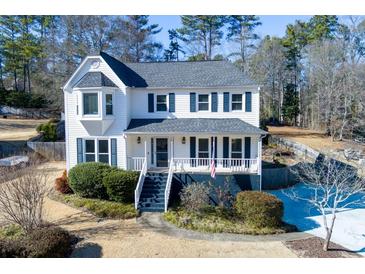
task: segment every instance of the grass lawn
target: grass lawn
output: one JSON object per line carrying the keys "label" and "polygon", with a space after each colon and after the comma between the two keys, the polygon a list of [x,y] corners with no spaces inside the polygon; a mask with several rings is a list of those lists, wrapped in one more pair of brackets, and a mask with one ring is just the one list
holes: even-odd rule
{"label": "grass lawn", "polygon": [[200,213],[189,212],[180,208],[166,212],[164,215],[164,219],[178,227],[202,232],[215,233],[227,233],[244,234],[257,235],[276,234],[296,231],[296,228],[290,225],[284,224],[280,227],[274,228],[270,227],[258,228],[248,226],[240,219],[232,214],[230,211],[222,209],[218,207],[208,207]]}
{"label": "grass lawn", "polygon": [[134,208],[134,204],[126,204],[117,202],[95,199],[83,198],[73,194],[70,195],[59,195],[60,198],[65,202],[73,206],[80,208],[84,208],[88,210],[92,213],[99,217],[106,218],[125,219],[132,218],[138,216],[138,211]]}

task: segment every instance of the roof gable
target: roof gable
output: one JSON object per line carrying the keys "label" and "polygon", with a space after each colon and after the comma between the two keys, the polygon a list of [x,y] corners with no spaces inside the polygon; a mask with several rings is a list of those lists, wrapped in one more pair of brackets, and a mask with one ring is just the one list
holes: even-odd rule
{"label": "roof gable", "polygon": [[97,71],[93,72],[88,72],[73,86],[77,88],[96,87],[117,87],[112,80],[111,80],[101,72],[100,71]]}

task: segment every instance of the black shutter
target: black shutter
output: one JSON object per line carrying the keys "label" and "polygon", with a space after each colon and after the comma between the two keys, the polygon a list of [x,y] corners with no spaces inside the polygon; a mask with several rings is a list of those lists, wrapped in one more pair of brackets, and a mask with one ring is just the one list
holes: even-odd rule
{"label": "black shutter", "polygon": [[217,112],[218,110],[218,97],[216,92],[213,92],[211,95],[211,102],[212,108],[211,106],[212,112]]}
{"label": "black shutter", "polygon": [[148,112],[154,112],[154,94],[150,93],[148,95]]}
{"label": "black shutter", "polygon": [[117,166],[117,140],[116,138],[112,138],[111,141],[111,165],[113,166]]}
{"label": "black shutter", "polygon": [[196,93],[190,93],[190,112],[196,112]]}
{"label": "black shutter", "polygon": [[196,152],[196,137],[190,137],[190,157],[192,160],[191,159],[191,164],[194,168],[195,164]]}
{"label": "black shutter", "polygon": [[[229,158],[229,137],[223,137],[223,158]],[[223,162],[223,166],[226,167],[227,167],[227,162],[225,159]]]}
{"label": "black shutter", "polygon": [[245,95],[245,111],[247,112],[251,112],[252,110],[252,92],[246,92]]}
{"label": "black shutter", "polygon": [[245,137],[245,149],[244,154],[246,159],[250,159],[251,157],[251,137]]}
{"label": "black shutter", "polygon": [[230,103],[229,92],[224,92],[224,112],[229,112],[229,105]]}
{"label": "black shutter", "polygon": [[82,163],[83,161],[83,142],[82,138],[77,138],[77,163]]}
{"label": "black shutter", "polygon": [[169,112],[175,112],[175,94],[173,93],[169,93]]}

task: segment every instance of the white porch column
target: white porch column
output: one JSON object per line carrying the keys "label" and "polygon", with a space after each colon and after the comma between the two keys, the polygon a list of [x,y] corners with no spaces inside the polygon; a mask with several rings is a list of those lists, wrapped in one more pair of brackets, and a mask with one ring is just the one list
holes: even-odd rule
{"label": "white porch column", "polygon": [[147,158],[147,140],[145,140],[144,143],[144,156],[146,160]]}
{"label": "white porch column", "polygon": [[260,136],[258,142],[258,152],[257,163],[259,179],[259,186],[261,192],[262,190],[262,158],[262,136]]}

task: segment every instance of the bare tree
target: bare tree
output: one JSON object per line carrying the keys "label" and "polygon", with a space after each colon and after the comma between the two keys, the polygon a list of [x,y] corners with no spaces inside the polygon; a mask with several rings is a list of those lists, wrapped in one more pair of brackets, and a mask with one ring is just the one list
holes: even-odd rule
{"label": "bare tree", "polygon": [[326,234],[323,250],[327,252],[336,218],[337,212],[354,205],[364,203],[365,201],[365,196],[355,195],[365,191],[365,178],[359,177],[355,168],[330,158],[324,158],[313,164],[309,163],[301,163],[291,170],[303,184],[304,183],[308,191],[304,193],[295,188],[285,191],[286,195],[295,199],[304,201],[309,203],[321,213],[323,220],[323,224]]}
{"label": "bare tree", "polygon": [[14,180],[14,176],[5,176],[1,178],[0,185],[0,213],[5,220],[12,223],[20,225],[27,233],[43,224],[43,207],[44,199],[49,190],[47,186],[47,175],[40,170],[37,170],[33,167],[27,168],[15,171],[17,176]]}

